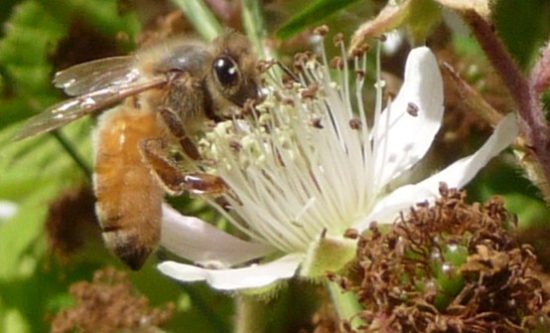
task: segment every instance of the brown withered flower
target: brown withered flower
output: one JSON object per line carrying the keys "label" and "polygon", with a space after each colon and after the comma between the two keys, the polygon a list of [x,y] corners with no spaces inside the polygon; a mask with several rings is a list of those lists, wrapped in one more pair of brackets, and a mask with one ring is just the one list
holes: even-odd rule
{"label": "brown withered flower", "polygon": [[101,236],[94,210],[95,198],[90,186],[79,186],[74,188],[70,188],[61,193],[55,200],[50,203],[45,225],[49,250],[65,263],[70,256],[75,254],[87,244],[91,242],[100,240]]}
{"label": "brown withered flower", "polygon": [[112,267],[97,271],[94,275],[93,282],[82,281],[71,285],[70,292],[76,303],[73,307],[59,312],[52,321],[51,328],[51,333],[80,332],[102,332],[106,333],[126,331],[133,332],[157,332],[156,328],[164,324],[172,317],[174,310],[174,304],[170,303],[160,308],[150,308],[148,299],[135,293],[127,273],[117,271]]}
{"label": "brown withered flower", "polygon": [[341,284],[356,294],[364,309],[360,315],[366,324],[360,330],[367,332],[421,332],[425,333],[446,332],[477,333],[494,332],[528,332],[536,328],[546,331],[549,297],[542,289],[541,276],[531,246],[521,244],[514,239],[510,231],[516,224],[513,216],[507,212],[501,200],[497,198],[489,200],[486,204],[466,204],[465,193],[449,189],[442,184],[440,191],[442,196],[432,205],[420,204],[406,214],[402,214],[398,222],[385,234],[374,225],[368,234],[360,238],[358,249],[359,277],[342,279]]}

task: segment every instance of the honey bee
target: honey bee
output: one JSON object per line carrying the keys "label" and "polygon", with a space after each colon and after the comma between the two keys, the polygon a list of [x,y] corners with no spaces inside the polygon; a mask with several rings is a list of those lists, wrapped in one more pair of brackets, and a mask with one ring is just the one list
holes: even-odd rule
{"label": "honey bee", "polygon": [[138,270],[158,244],[160,237],[161,206],[165,192],[177,194],[187,191],[194,193],[219,193],[225,189],[221,179],[198,172],[185,172],[165,153],[171,145],[176,145],[187,159],[200,160],[200,155],[196,147],[197,138],[205,130],[205,124],[219,121],[231,115],[231,110],[243,106],[247,100],[256,100],[259,96],[259,75],[256,65],[256,58],[249,41],[239,33],[229,32],[209,43],[188,39],[175,39],[139,52],[132,56],[111,57],[80,64],[58,72],[53,79],[54,85],[74,97],[54,105],[25,123],[15,139],[21,139],[54,130],[85,115],[111,108],[100,116],[94,135],[94,189],[96,197],[96,211],[106,246],[132,269]]}

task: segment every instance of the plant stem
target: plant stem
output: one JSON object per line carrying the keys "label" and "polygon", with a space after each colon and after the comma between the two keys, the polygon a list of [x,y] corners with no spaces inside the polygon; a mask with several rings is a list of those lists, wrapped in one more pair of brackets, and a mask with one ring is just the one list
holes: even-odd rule
{"label": "plant stem", "polygon": [[464,19],[469,25],[473,33],[485,54],[507,87],[518,107],[519,123],[520,132],[524,140],[527,151],[525,158],[533,165],[527,166],[533,174],[529,176],[543,193],[546,201],[550,204],[550,148],[549,128],[545,118],[539,96],[526,78],[521,72],[516,64],[495,32],[494,27],[474,11],[468,11],[463,14]]}
{"label": "plant stem", "polygon": [[191,23],[197,32],[207,41],[211,41],[223,32],[223,28],[210,10],[202,0],[172,0],[186,15],[186,17]]}
{"label": "plant stem", "polygon": [[542,95],[548,89],[550,85],[550,40],[549,40],[541,53],[541,57],[532,69],[530,79],[531,86],[534,93],[538,95]]}
{"label": "plant stem", "polygon": [[258,1],[254,0],[242,0],[242,19],[245,32],[248,37],[257,50],[259,57],[264,59],[268,57],[268,51],[264,46],[262,42],[267,36],[267,31],[266,31]]}
{"label": "plant stem", "polygon": [[200,295],[194,288],[184,284],[179,284],[181,288],[189,297],[194,308],[205,317],[207,322],[213,327],[215,332],[223,333],[228,331],[229,325],[212,310],[208,304],[204,301]]}
{"label": "plant stem", "polygon": [[71,144],[59,131],[56,130],[51,132],[51,133],[56,140],[68,154],[79,167],[83,172],[89,181],[91,181],[93,172],[91,168],[78,153]]}
{"label": "plant stem", "polygon": [[528,81],[521,72],[501,41],[499,37],[495,34],[494,27],[490,24],[475,11],[468,11],[464,13],[464,19],[469,25],[478,42],[495,69],[499,74],[519,107],[521,116],[527,118],[531,117],[529,108],[530,104]]}
{"label": "plant stem", "polygon": [[249,333],[264,332],[266,329],[270,311],[269,310],[266,302],[253,298],[255,297],[240,296],[236,299],[237,305],[237,312],[235,330],[236,333]]}
{"label": "plant stem", "polygon": [[361,306],[358,302],[355,296],[351,293],[344,293],[344,292],[337,283],[330,281],[327,284],[327,288],[332,301],[337,313],[337,314],[341,321],[348,321],[353,329],[357,329],[364,324],[359,315],[362,310]]}

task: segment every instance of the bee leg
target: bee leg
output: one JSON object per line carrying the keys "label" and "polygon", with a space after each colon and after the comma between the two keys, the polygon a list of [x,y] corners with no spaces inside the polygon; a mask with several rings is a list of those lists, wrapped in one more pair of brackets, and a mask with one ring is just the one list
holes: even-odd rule
{"label": "bee leg", "polygon": [[200,154],[198,150],[194,144],[189,138],[186,134],[182,126],[182,122],[176,114],[168,109],[164,108],[160,110],[160,114],[166,125],[172,134],[175,136],[186,155],[193,160],[198,160],[201,158]]}
{"label": "bee leg", "polygon": [[223,180],[219,177],[199,172],[185,172],[179,167],[177,162],[168,154],[166,143],[160,139],[148,139],[140,142],[140,151],[145,161],[149,166],[153,173],[160,181],[164,186],[167,192],[173,195],[179,195],[185,192],[196,194],[206,194],[216,196],[220,195],[227,190],[227,186]]}

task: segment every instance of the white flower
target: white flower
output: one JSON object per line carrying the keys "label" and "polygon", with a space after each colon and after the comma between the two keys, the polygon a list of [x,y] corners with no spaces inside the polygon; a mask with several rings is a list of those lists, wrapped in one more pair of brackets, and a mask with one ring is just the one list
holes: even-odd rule
{"label": "white flower", "polygon": [[168,206],[163,207],[162,245],[170,251],[197,264],[193,265],[166,260],[159,265],[161,272],[179,281],[205,281],[215,289],[230,290],[264,287],[278,280],[293,277],[298,270],[301,276],[315,277],[329,270],[339,269],[355,255],[355,241],[342,236],[350,227],[362,232],[374,221],[381,223],[393,223],[401,210],[437,196],[440,182],[446,182],[449,187],[462,188],[491,159],[511,143],[517,132],[515,117],[509,116],[504,118],[488,141],[474,154],[456,162],[442,171],[416,184],[409,184],[390,191],[390,183],[414,165],[425,155],[441,125],[443,110],[443,85],[436,59],[428,48],[420,47],[411,51],[407,61],[403,85],[397,97],[382,110],[382,81],[377,80],[374,116],[370,126],[363,106],[362,85],[366,63],[364,58],[355,58],[356,87],[352,90],[348,84],[349,69],[343,63],[339,83],[331,82],[325,60],[323,66],[309,58],[304,62],[300,82],[277,87],[254,115],[254,121],[237,121],[220,124],[204,143],[203,150],[209,157],[217,161],[216,172],[232,189],[224,198],[232,206],[229,212],[219,209],[248,240],[243,240],[224,232],[197,218],[183,216]]}

